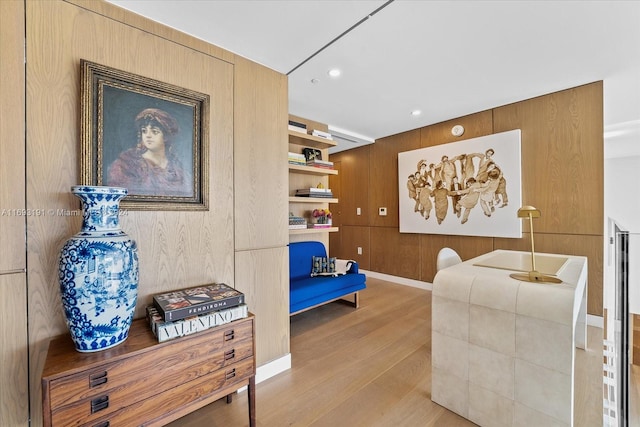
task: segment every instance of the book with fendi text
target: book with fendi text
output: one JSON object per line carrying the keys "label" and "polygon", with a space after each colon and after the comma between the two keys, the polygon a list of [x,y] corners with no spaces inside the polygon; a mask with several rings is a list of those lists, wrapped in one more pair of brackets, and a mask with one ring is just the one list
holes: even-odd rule
{"label": "book with fendi text", "polygon": [[174,321],[215,311],[236,306],[244,303],[245,299],[243,293],[223,283],[213,283],[195,287],[177,290],[170,292],[159,294],[153,296],[153,304],[157,309],[164,321]]}

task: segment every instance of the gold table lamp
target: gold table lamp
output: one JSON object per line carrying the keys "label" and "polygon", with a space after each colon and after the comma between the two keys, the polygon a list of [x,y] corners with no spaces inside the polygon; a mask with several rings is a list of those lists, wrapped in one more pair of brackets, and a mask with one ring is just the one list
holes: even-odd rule
{"label": "gold table lamp", "polygon": [[533,223],[533,218],[539,218],[541,215],[541,211],[532,206],[522,206],[517,212],[517,218],[528,218],[530,223],[531,247],[531,262],[532,270],[527,273],[513,273],[509,276],[517,280],[530,281],[528,282],[551,283],[558,284],[563,282],[556,277],[540,273],[536,270],[534,242]]}

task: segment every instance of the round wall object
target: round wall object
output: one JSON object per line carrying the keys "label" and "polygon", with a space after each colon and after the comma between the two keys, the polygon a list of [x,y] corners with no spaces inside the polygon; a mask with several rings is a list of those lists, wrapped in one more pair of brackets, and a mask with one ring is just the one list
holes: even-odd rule
{"label": "round wall object", "polygon": [[461,136],[464,132],[465,130],[463,126],[461,125],[455,125],[451,130],[452,135],[457,136]]}

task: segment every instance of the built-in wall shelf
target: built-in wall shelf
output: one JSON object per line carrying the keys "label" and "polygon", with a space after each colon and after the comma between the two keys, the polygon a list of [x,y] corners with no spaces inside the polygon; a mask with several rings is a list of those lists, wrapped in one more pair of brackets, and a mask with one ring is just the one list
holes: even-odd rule
{"label": "built-in wall shelf", "polygon": [[315,136],[308,134],[304,134],[300,132],[289,130],[289,143],[313,148],[324,149],[333,147],[337,145],[335,141],[320,137]]}
{"label": "built-in wall shelf", "polygon": [[[329,177],[338,175],[339,171],[335,169],[288,163],[289,181],[289,196],[288,200],[291,214],[295,216],[305,218],[307,222],[313,221],[312,216],[313,209],[328,209],[329,205],[338,203],[338,198],[316,197],[300,197],[295,195],[298,189],[329,188]],[[289,129],[288,133],[289,147],[289,152],[304,154],[306,148],[310,148],[320,151],[321,156],[317,159],[328,159],[329,155],[328,150],[338,144],[332,140],[296,131]],[[328,233],[340,231],[338,227],[290,229],[289,236],[307,235],[314,234],[310,237],[302,237],[302,239],[313,239],[321,241],[328,247]],[[326,133],[327,126],[311,121],[306,121],[303,119],[295,118],[293,119],[306,124],[309,129],[317,129]],[[291,238],[296,241],[296,236]]]}
{"label": "built-in wall shelf", "polygon": [[318,228],[296,229],[290,229],[289,232],[290,235],[305,234],[326,233],[329,232],[335,232],[339,231],[339,227],[330,227],[326,228]]}
{"label": "built-in wall shelf", "polygon": [[289,170],[301,173],[319,175],[338,175],[338,170],[325,168],[306,166],[301,165],[289,164]]}
{"label": "built-in wall shelf", "polygon": [[304,197],[290,196],[289,198],[289,202],[292,203],[338,203],[338,199],[336,198],[324,198]]}

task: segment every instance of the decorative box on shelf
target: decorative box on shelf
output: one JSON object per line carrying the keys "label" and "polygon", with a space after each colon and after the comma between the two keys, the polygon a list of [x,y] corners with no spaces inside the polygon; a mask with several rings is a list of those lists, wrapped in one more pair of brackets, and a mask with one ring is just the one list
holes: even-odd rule
{"label": "decorative box on shelf", "polygon": [[320,223],[322,224],[317,223],[311,224],[312,228],[331,228],[332,226],[331,222],[327,223]]}

